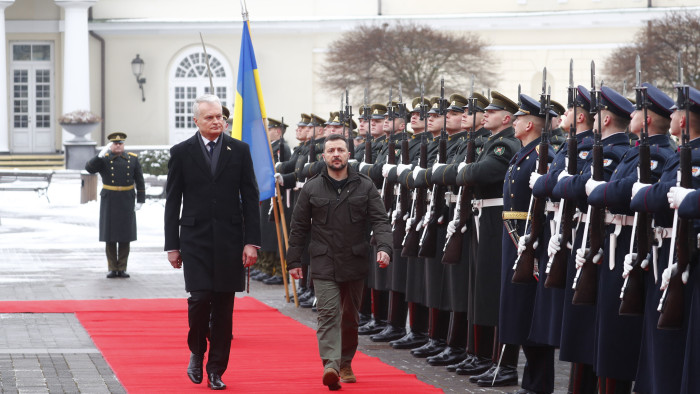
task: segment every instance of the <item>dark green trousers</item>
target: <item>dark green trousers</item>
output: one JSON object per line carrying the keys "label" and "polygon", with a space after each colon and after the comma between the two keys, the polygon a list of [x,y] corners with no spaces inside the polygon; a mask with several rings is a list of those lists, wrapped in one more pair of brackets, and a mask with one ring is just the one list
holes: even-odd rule
{"label": "dark green trousers", "polygon": [[130,242],[106,242],[106,254],[108,262],[108,271],[126,271],[128,258],[130,250]]}

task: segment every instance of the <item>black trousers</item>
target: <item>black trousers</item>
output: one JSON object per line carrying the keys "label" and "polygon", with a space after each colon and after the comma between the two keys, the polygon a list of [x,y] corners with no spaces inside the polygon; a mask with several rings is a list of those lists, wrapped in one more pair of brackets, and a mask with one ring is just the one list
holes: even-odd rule
{"label": "black trousers", "polygon": [[188,319],[189,323],[188,344],[190,351],[195,354],[204,355],[207,349],[207,334],[210,328],[211,319],[210,345],[209,354],[206,366],[207,373],[216,373],[222,375],[227,368],[230,352],[232,333],[232,317],[235,292],[192,291],[188,300]]}
{"label": "black trousers", "polygon": [[523,374],[522,384],[522,388],[541,393],[552,393],[554,390],[554,347],[550,346],[535,346],[523,345],[522,348],[526,358],[526,362]]}

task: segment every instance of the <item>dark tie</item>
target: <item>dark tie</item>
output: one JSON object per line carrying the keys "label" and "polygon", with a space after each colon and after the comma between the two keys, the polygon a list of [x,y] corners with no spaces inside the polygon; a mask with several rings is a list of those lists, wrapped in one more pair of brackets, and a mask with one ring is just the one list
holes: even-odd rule
{"label": "dark tie", "polygon": [[210,158],[212,157],[214,148],[215,146],[215,142],[211,141],[207,143],[208,149],[207,147],[207,151],[208,153]]}

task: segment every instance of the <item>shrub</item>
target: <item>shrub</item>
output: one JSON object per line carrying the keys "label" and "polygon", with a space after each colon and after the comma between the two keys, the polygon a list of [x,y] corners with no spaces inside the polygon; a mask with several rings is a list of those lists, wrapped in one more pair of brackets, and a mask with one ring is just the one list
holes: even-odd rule
{"label": "shrub", "polygon": [[167,165],[170,157],[169,154],[169,150],[165,149],[161,149],[157,150],[144,150],[139,155],[139,160],[144,174],[156,175],[167,175]]}

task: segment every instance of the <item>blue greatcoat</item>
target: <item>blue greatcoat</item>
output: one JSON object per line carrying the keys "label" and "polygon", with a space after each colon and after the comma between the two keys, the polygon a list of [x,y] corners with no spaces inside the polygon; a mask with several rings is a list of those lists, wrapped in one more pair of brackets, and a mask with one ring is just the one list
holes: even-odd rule
{"label": "blue greatcoat", "polygon": [[[589,364],[593,365],[594,359],[593,347],[594,343],[596,307],[592,305],[573,305],[572,301],[574,293],[572,286],[576,274],[575,263],[575,251],[580,248],[583,237],[584,224],[580,223],[577,229],[567,267],[567,278],[565,290],[564,307],[562,318],[562,325],[560,351],[560,360],[565,361]],[[587,196],[585,192],[585,183],[591,177],[592,151],[580,151],[579,158],[584,159],[584,163],[578,174],[561,180],[553,188],[552,196],[556,198],[563,198],[576,201],[580,210],[587,212]],[[621,131],[602,140],[604,158],[606,159],[604,167],[604,179],[609,180],[624,154],[629,148],[629,138]]]}
{"label": "blue greatcoat", "polygon": [[[617,245],[611,257],[610,244],[616,228],[616,224],[608,224],[607,229],[603,260],[599,270],[595,354],[595,370],[598,376],[631,381],[635,379],[641,340],[642,316],[623,316],[619,314],[620,302],[620,292],[624,281],[622,277],[624,256],[628,253],[632,231],[632,225],[621,226],[619,234],[616,238]],[[635,147],[628,150],[615,170],[609,182],[596,188],[588,197],[589,204],[598,207],[607,207],[612,214],[630,216],[634,213],[629,209],[632,186],[638,180],[637,171],[639,160],[639,148]],[[649,138],[651,163],[652,183],[658,180],[668,157],[673,155],[668,135],[654,135]],[[614,268],[610,268],[609,258],[614,259]]]}
{"label": "blue greatcoat", "polygon": [[[646,293],[642,344],[634,391],[644,393],[671,393],[680,392],[686,343],[690,302],[685,303],[685,315],[683,327],[679,330],[657,330],[659,314],[657,307],[662,293],[659,288],[659,283],[654,283],[654,274],[646,275],[645,286]],[[669,189],[676,184],[680,158],[678,154],[668,159],[658,182],[639,191],[632,200],[631,207],[634,211],[654,213],[655,226],[669,228],[673,226],[673,211],[669,206],[667,196]],[[700,137],[689,142],[692,154],[693,178],[693,189],[700,187],[700,153]],[[664,238],[662,244],[659,248],[657,266],[659,278],[664,269],[668,266],[670,242],[670,238]],[[692,286],[685,286],[685,300],[691,300]],[[692,371],[696,376],[698,371]]]}

